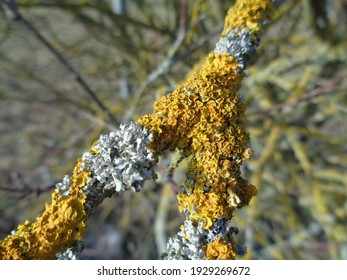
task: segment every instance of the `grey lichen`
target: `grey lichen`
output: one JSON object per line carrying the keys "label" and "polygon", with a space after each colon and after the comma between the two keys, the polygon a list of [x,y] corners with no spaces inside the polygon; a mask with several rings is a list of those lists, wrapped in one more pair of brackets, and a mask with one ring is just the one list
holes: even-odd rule
{"label": "grey lichen", "polygon": [[97,143],[94,148],[99,152],[93,156],[89,151],[85,153],[82,158],[82,163],[85,166],[90,166],[89,171],[91,171],[95,179],[104,185],[104,189],[113,189],[117,192],[122,192],[126,190],[139,191],[143,188],[144,180],[155,179],[155,174],[152,168],[157,161],[157,159],[147,146],[152,137],[150,133],[142,126],[131,123],[128,125],[121,125],[119,130],[112,132],[108,135],[101,135]]}
{"label": "grey lichen", "polygon": [[[133,122],[128,125],[121,125],[118,130],[107,135],[101,135],[96,143],[93,147],[93,151],[88,151],[84,152],[81,158],[81,168],[77,172],[90,172],[90,176],[82,189],[87,196],[85,207],[88,213],[92,212],[97,205],[106,197],[115,193],[120,193],[129,190],[136,192],[140,191],[143,187],[146,180],[156,179],[154,168],[157,158],[147,146],[152,138],[152,134],[144,127]],[[60,192],[60,196],[68,196],[70,187],[73,185],[70,177],[66,175],[62,181],[55,186]]]}
{"label": "grey lichen", "polygon": [[65,175],[62,182],[60,182],[56,184],[56,188],[59,189],[60,193],[60,196],[68,196],[70,192],[69,190],[72,184],[72,182],[69,176],[67,175]]}
{"label": "grey lichen", "polygon": [[69,248],[65,251],[56,255],[56,259],[59,260],[79,260],[81,256],[81,253],[84,247],[83,242],[81,241],[77,241],[76,244],[77,245],[73,248]]}
{"label": "grey lichen", "polygon": [[231,56],[236,58],[241,71],[242,71],[246,68],[249,57],[255,52],[256,48],[259,44],[258,38],[253,35],[251,30],[245,29],[240,29],[236,30],[230,31],[217,42],[214,52],[218,54],[227,53]]}
{"label": "grey lichen", "polygon": [[205,253],[202,248],[203,242],[203,237],[205,232],[202,221],[198,226],[193,225],[192,221],[186,220],[182,226],[180,231],[174,236],[170,238],[167,244],[167,248],[166,252],[162,257],[163,259],[170,260],[203,260],[205,257]]}
{"label": "grey lichen", "polygon": [[[163,259],[170,260],[201,260],[205,259],[205,251],[203,250],[203,246],[213,242],[219,237],[221,237],[229,242],[233,240],[233,234],[238,234],[238,229],[234,227],[229,227],[230,222],[223,217],[221,217],[215,221],[213,225],[209,229],[205,229],[201,220],[196,226],[191,220],[186,220],[182,226],[180,231],[176,235],[169,239],[167,246],[166,252],[162,256]],[[239,254],[243,253],[241,246],[239,248],[240,249],[237,253]]]}

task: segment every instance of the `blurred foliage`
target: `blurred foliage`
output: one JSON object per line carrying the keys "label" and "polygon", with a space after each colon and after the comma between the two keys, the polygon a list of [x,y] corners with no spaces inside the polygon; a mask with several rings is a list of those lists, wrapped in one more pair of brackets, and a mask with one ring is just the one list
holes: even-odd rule
{"label": "blurred foliage", "polygon": [[[243,167],[244,176],[259,189],[259,193],[249,206],[235,213],[234,225],[240,227],[239,242],[249,248],[245,258],[258,259],[347,259],[347,180],[345,174],[347,166],[347,51],[347,0],[284,0],[279,2],[274,17],[264,32],[257,53],[252,59],[241,91],[247,105],[247,123],[254,155]],[[189,0],[175,1],[165,0],[153,1],[149,0],[107,1],[21,0],[16,2],[20,12],[81,75],[118,120],[123,123],[149,112],[155,99],[172,91],[192,68],[213,48],[223,27],[223,20],[228,7],[235,1]],[[77,158],[99,135],[115,128],[92,101],[62,64],[20,23],[12,20],[10,13],[2,7],[0,13],[0,240],[25,219],[32,219],[41,212],[55,183],[71,172]],[[89,228],[84,255],[88,259],[156,259],[165,247],[167,238],[177,232],[183,218],[177,209],[176,194],[185,177],[186,160],[175,170],[172,180],[165,173],[174,155],[168,153],[160,159],[158,167],[159,180],[149,183],[143,192],[110,198],[103,203],[89,221]]]}

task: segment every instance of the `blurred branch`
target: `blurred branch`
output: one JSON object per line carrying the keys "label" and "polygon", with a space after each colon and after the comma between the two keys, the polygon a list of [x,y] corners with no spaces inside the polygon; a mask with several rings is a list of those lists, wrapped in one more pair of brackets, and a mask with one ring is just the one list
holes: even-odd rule
{"label": "blurred branch", "polygon": [[45,2],[32,3],[23,1],[20,3],[18,3],[18,6],[28,8],[35,8],[40,7],[56,9],[56,8],[68,11],[75,15],[78,18],[83,21],[84,19],[90,19],[89,17],[85,18],[85,14],[80,12],[82,9],[92,11],[96,10],[106,16],[109,20],[118,25],[123,22],[126,22],[130,25],[147,30],[152,31],[156,31],[168,35],[172,35],[172,32],[167,28],[155,25],[151,21],[151,24],[138,20],[129,16],[125,14],[117,14],[108,3],[105,3],[105,1],[95,1],[95,3],[91,1],[85,1],[82,3],[68,3],[68,1],[64,1],[51,3]]}
{"label": "blurred branch", "polygon": [[20,23],[34,35],[39,41],[41,43],[50,51],[73,76],[77,82],[82,88],[92,99],[96,104],[102,111],[105,116],[115,125],[118,125],[119,123],[111,113],[104,103],[100,100],[96,94],[90,87],[78,71],[74,69],[74,68],[52,44],[40,33],[38,29],[37,29],[21,14],[17,8],[14,0],[0,0],[0,4],[1,4],[6,8],[12,12],[13,20]]}
{"label": "blurred branch", "polygon": [[140,87],[137,90],[134,95],[134,100],[132,105],[125,117],[123,122],[128,122],[132,118],[135,111],[138,103],[143,93],[148,86],[159,77],[164,74],[167,73],[172,66],[179,61],[177,55],[177,53],[185,38],[187,29],[187,11],[188,5],[187,0],[181,0],[181,9],[180,28],[176,39],[172,47],[169,51],[167,58],[159,65],[159,67],[150,73],[145,81],[141,83]]}
{"label": "blurred branch", "polygon": [[[0,186],[0,191],[23,194],[22,195],[22,197],[27,197],[27,195],[32,194],[36,194],[34,195],[38,196],[43,193],[50,191],[55,188],[55,183],[45,187],[36,186],[32,186],[28,184],[25,182],[21,173],[17,171],[17,172],[10,174],[8,180],[11,181],[18,181],[18,183],[22,186],[20,187],[14,187]],[[13,184],[8,184],[11,185]]]}
{"label": "blurred branch", "polygon": [[19,189],[10,187],[0,186],[0,191],[2,191],[14,193],[19,193],[23,194],[23,197],[25,197],[29,194],[33,194],[33,193],[37,196],[38,196],[43,193],[48,192],[54,189],[55,187],[54,185],[46,187],[43,188],[38,186],[34,187],[25,185],[24,188]]}
{"label": "blurred branch", "polygon": [[267,109],[266,109],[250,112],[249,115],[262,115],[285,110],[292,108],[298,105],[302,102],[307,101],[312,99],[330,92],[333,90],[340,84],[345,80],[347,80],[347,76],[343,76],[335,79],[326,84],[325,84],[314,89],[313,90],[306,93],[299,98],[289,103],[279,103]]}
{"label": "blurred branch", "polygon": [[178,187],[176,182],[172,179],[172,174],[168,174],[164,167],[162,163],[159,163],[158,166],[160,172],[165,179],[159,201],[158,206],[155,217],[154,226],[154,233],[158,254],[159,256],[165,252],[167,241],[166,226],[169,212],[172,204],[171,199],[173,196],[173,194]]}
{"label": "blurred branch", "polygon": [[212,40],[213,37],[218,36],[219,36],[222,30],[223,30],[223,26],[222,24],[218,26],[213,31],[201,37],[196,44],[194,44],[183,54],[177,58],[177,61],[183,61],[192,55],[194,52],[202,47]]}

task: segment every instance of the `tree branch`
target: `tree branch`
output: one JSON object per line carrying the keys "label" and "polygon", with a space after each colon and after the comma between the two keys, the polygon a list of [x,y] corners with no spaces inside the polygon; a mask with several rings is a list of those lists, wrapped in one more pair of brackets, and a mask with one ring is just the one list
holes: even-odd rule
{"label": "tree branch", "polygon": [[100,100],[96,94],[90,87],[85,80],[81,75],[63,56],[39,31],[36,27],[31,24],[31,22],[26,19],[20,12],[17,8],[16,4],[14,0],[0,0],[0,3],[12,13],[13,19],[21,24],[27,29],[38,39],[40,43],[44,45],[56,58],[72,75],[76,81],[81,87],[92,99],[101,110],[106,117],[115,125],[119,125],[119,123],[111,113],[104,103]]}
{"label": "tree branch", "polygon": [[347,80],[347,76],[343,76],[335,79],[329,82],[322,86],[320,86],[306,93],[299,98],[289,103],[279,103],[269,108],[255,111],[249,113],[249,115],[264,115],[269,114],[275,112],[282,111],[287,109],[292,108],[298,105],[302,102],[307,101],[327,93],[334,89],[345,80]]}

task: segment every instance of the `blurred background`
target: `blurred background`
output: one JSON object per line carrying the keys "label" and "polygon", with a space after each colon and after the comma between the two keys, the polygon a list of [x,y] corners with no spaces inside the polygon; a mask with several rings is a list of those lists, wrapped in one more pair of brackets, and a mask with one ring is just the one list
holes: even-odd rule
{"label": "blurred background", "polygon": [[[10,9],[0,0],[0,241],[26,219],[32,220],[43,211],[45,202],[49,202],[55,184],[72,171],[77,159],[100,135],[116,129],[119,123],[126,123],[150,112],[154,101],[173,90],[205,55],[212,50],[219,37],[227,10],[236,1],[208,0],[101,0],[97,1],[73,0],[18,0]],[[265,28],[256,55],[251,59],[241,91],[247,105],[246,120],[254,155],[242,168],[243,175],[258,188],[259,194],[251,202],[249,206],[235,212],[232,224],[241,230],[236,237],[240,245],[248,246],[248,253],[244,259],[347,259],[347,51],[347,0],[285,0],[278,2],[273,21]],[[165,248],[167,239],[178,231],[185,217],[178,211],[176,197],[178,186],[185,181],[186,161],[182,162],[170,180],[166,175],[166,170],[175,154],[167,153],[161,157],[157,168],[158,180],[149,182],[141,193],[125,193],[105,200],[88,221],[88,230],[83,259],[158,259]]]}

